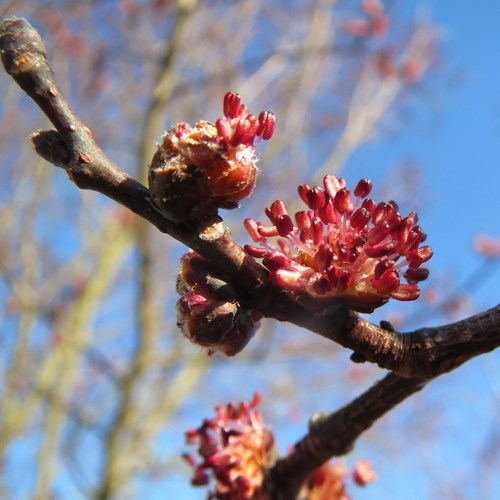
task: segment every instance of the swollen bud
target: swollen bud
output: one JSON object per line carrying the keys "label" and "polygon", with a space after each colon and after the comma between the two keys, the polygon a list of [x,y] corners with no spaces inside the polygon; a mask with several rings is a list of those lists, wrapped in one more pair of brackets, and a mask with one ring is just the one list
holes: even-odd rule
{"label": "swollen bud", "polygon": [[222,277],[214,277],[213,272],[205,259],[194,252],[189,252],[181,258],[181,270],[177,280],[177,291],[181,296],[177,303],[177,324],[184,335],[194,343],[208,349],[209,354],[217,351],[221,351],[228,356],[233,356],[242,350],[254,334],[260,323],[261,314],[253,310],[244,309],[238,301],[236,291]]}
{"label": "swollen bud", "polygon": [[207,121],[199,121],[194,128],[183,122],[166,132],[149,168],[149,184],[152,200],[161,212],[173,221],[196,220],[215,216],[219,208],[231,209],[238,207],[238,202],[250,195],[254,189],[258,170],[256,166],[255,144],[263,139],[269,139],[273,134],[276,120],[272,113],[264,112],[257,118],[249,113],[236,93],[228,93],[224,100],[224,116],[216,121],[215,125]]}

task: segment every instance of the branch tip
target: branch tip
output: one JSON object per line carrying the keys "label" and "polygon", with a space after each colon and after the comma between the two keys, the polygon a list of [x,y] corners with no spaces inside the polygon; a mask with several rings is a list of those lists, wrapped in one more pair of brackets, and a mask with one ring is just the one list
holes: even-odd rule
{"label": "branch tip", "polygon": [[0,50],[3,64],[6,72],[15,78],[21,76],[25,73],[31,71],[35,66],[41,62],[46,63],[47,59],[47,50],[40,35],[27,20],[23,18],[13,17],[2,20],[0,27]]}

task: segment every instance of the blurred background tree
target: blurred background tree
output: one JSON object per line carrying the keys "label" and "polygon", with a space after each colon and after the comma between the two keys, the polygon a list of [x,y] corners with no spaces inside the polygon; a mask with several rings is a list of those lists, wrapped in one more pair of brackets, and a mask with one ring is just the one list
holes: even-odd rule
{"label": "blurred background tree", "polygon": [[[381,376],[381,369],[367,365],[353,365],[345,352],[329,342],[292,326],[265,320],[255,339],[236,358],[208,357],[179,334],[175,318],[175,281],[184,247],[98,193],[77,191],[61,169],[52,168],[34,154],[28,135],[47,125],[40,113],[6,74],[1,74],[0,139],[3,179],[0,189],[0,299],[2,303],[0,366],[0,496],[7,498],[203,498],[204,492],[189,487],[189,470],[180,459],[186,429],[197,425],[219,403],[250,398],[257,389],[264,394],[262,410],[275,429],[282,452],[303,434],[311,414],[336,409]],[[424,287],[423,305],[393,304],[375,314],[403,329],[459,319],[494,304],[477,293],[500,256],[497,240],[477,240],[480,258],[461,259],[458,272],[451,254],[465,255],[459,245],[471,245],[471,234],[489,231],[491,211],[483,209],[471,179],[470,198],[453,198],[439,223],[430,226],[434,198],[450,192],[454,181],[445,174],[431,192],[426,176],[436,179],[426,154],[407,156],[399,141],[400,133],[417,134],[415,151],[429,147],[429,138],[440,125],[435,122],[437,97],[456,84],[456,75],[444,68],[437,28],[408,4],[322,0],[301,2],[246,0],[108,0],[5,1],[0,16],[23,15],[39,29],[46,43],[59,84],[104,151],[125,170],[146,183],[147,167],[164,130],[178,122],[220,117],[222,97],[228,90],[238,91],[251,109],[271,109],[279,119],[275,136],[262,149],[257,190],[239,211],[223,213],[238,242],[249,242],[241,224],[245,217],[263,218],[263,208],[279,197],[290,206],[298,202],[295,189],[299,183],[319,184],[326,173],[342,175],[352,182],[364,176],[374,179],[382,199],[397,199],[405,213],[417,208],[435,249],[441,247],[445,255],[432,264],[430,284]],[[472,498],[475,492],[499,493],[497,419],[500,380],[493,370],[494,354],[434,384],[374,427],[357,446],[351,459],[370,458],[379,474],[379,482],[355,496]],[[464,211],[485,212],[461,239],[454,233]]]}

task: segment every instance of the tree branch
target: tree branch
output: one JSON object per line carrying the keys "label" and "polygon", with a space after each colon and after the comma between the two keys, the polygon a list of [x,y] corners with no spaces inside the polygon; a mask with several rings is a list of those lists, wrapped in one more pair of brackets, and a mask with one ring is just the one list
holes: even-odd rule
{"label": "tree branch", "polygon": [[333,456],[343,456],[351,450],[357,438],[377,420],[408,397],[422,389],[426,385],[422,379],[404,379],[392,374],[388,375],[359,397],[338,411],[329,415],[322,414],[312,417],[308,434],[296,444],[292,453],[277,462],[271,471],[268,480],[268,489],[273,492],[273,498],[284,500],[296,497],[299,490],[309,474]]}
{"label": "tree branch", "polygon": [[230,279],[242,293],[242,297],[265,316],[296,324],[332,340],[353,351],[365,359],[393,371],[400,376],[430,378],[447,371],[473,357],[500,346],[499,308],[495,308],[463,321],[443,327],[425,328],[405,335],[371,324],[340,304],[334,311],[312,311],[306,304],[302,306],[268,281],[266,269],[249,256],[232,238],[229,230],[218,216],[209,221],[173,223],[157,210],[151,201],[148,189],[123,171],[109,159],[93,140],[90,130],[80,122],[56,86],[43,43],[39,35],[27,21],[16,17],[2,21],[0,33],[0,49],[5,69],[38,105],[58,130],[36,132],[33,138],[37,152],[47,160],[65,169],[73,182],[80,188],[98,191],[125,206],[158,228],[202,255],[218,270]]}

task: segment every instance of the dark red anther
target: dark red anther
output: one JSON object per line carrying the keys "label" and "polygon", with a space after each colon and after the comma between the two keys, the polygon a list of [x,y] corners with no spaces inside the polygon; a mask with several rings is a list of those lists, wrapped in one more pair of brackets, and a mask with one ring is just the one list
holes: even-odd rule
{"label": "dark red anther", "polygon": [[265,214],[269,219],[270,221],[274,223],[275,216],[274,216],[272,212],[272,208],[270,207],[266,207],[264,210]]}
{"label": "dark red anther", "polygon": [[390,268],[394,265],[394,261],[389,259],[382,259],[376,266],[374,272],[374,276],[375,280],[377,280]]}
{"label": "dark red anther", "polygon": [[424,233],[422,227],[419,225],[417,225],[413,228],[412,233],[415,233],[418,237],[420,243],[424,242],[427,238],[427,234]]}
{"label": "dark red anther", "polygon": [[320,278],[315,280],[312,285],[313,287],[314,292],[318,294],[319,295],[323,295],[327,293],[332,289],[331,285],[329,281],[326,277],[322,277]]}
{"label": "dark red anther", "polygon": [[223,109],[224,115],[229,118],[236,118],[240,113],[241,98],[240,98],[239,94],[233,92],[229,92],[224,96]]}
{"label": "dark red anther", "polygon": [[252,257],[260,259],[264,258],[268,253],[269,252],[265,249],[260,247],[255,247],[247,244],[244,247],[245,252]]}
{"label": "dark red anther", "polygon": [[313,244],[317,245],[323,241],[323,230],[324,226],[322,222],[319,218],[315,217],[312,221],[312,226],[311,228]]}
{"label": "dark red anther", "polygon": [[268,111],[264,111],[259,114],[258,120],[259,125],[257,131],[257,135],[262,137],[263,140],[269,140],[273,136],[276,124],[276,118],[274,114]]}
{"label": "dark red anther", "polygon": [[252,219],[248,218],[244,220],[244,226],[254,242],[258,242],[262,240],[262,235],[259,234],[258,229],[258,224]]}
{"label": "dark red anther", "polygon": [[412,217],[412,214],[416,216],[415,211],[407,217],[403,219],[399,228],[397,238],[400,245],[404,245],[407,242],[410,232],[414,226],[416,217]]}
{"label": "dark red anther", "polygon": [[194,467],[196,463],[196,461],[195,457],[191,454],[187,453],[183,453],[182,456],[182,457],[190,466]]}
{"label": "dark red anther", "polygon": [[310,229],[311,225],[311,218],[307,211],[300,211],[295,214],[295,218],[297,226],[300,231],[306,231]]}
{"label": "dark red anther", "polygon": [[182,122],[177,125],[177,126],[175,130],[175,137],[180,138],[187,134],[188,134],[192,131],[192,127],[187,123],[186,122]]}
{"label": "dark red anther", "polygon": [[397,271],[392,268],[388,268],[382,275],[379,279],[372,279],[371,283],[376,290],[382,295],[389,295],[395,291],[400,285],[400,280]]}
{"label": "dark red anther", "polygon": [[396,290],[389,295],[394,299],[402,301],[410,301],[418,299],[420,294],[420,290],[418,286],[414,284],[400,284]]}
{"label": "dark red anther", "polygon": [[201,470],[200,470],[196,472],[194,476],[191,480],[191,484],[194,486],[201,486],[208,485],[210,481],[210,479],[209,475],[205,472]]}
{"label": "dark red anther", "polygon": [[249,403],[246,401],[241,401],[239,405],[239,409],[237,417],[239,419],[244,418],[248,418],[249,412]]}
{"label": "dark red anther", "polygon": [[352,241],[352,244],[355,248],[362,247],[366,244],[366,237],[362,236],[359,236]]}
{"label": "dark red anther", "polygon": [[322,221],[326,224],[338,224],[340,219],[339,214],[335,208],[332,200],[329,197],[327,202],[322,208],[318,210],[318,214]]}
{"label": "dark red anther", "polygon": [[379,223],[382,219],[386,218],[388,214],[392,212],[394,208],[390,203],[382,202],[376,206],[376,207],[372,217],[373,219],[373,223],[375,224]]}
{"label": "dark red anther", "polygon": [[326,197],[325,193],[320,187],[315,187],[310,189],[307,193],[307,204],[312,210],[316,210],[320,209],[324,206],[326,201]]}
{"label": "dark red anther", "polygon": [[395,211],[398,211],[399,210],[399,206],[396,201],[392,200],[391,200],[387,203],[389,204],[393,207]]}
{"label": "dark red anther", "polygon": [[425,246],[418,249],[410,250],[406,256],[408,264],[410,268],[414,269],[418,268],[421,264],[425,262],[431,258],[433,254],[433,249],[429,246]]}
{"label": "dark red anther", "polygon": [[364,251],[368,257],[375,258],[379,258],[390,255],[393,251],[397,243],[391,240],[390,242],[377,245],[370,247],[365,247]]}
{"label": "dark red anther", "polygon": [[323,270],[329,267],[332,261],[334,253],[330,245],[320,245],[318,250],[314,256],[314,261],[317,265],[317,269]]}
{"label": "dark red anther", "polygon": [[195,443],[199,433],[198,429],[191,429],[187,431],[186,430],[185,435],[187,444],[193,444]]}
{"label": "dark red anther", "polygon": [[371,180],[364,178],[359,181],[354,191],[354,195],[359,197],[362,198],[366,198],[371,191],[372,189],[372,184]]}
{"label": "dark red anther", "polygon": [[326,269],[326,274],[330,283],[332,288],[337,288],[338,284],[340,273],[339,269],[332,265]]}
{"label": "dark red anther", "polygon": [[383,221],[377,225],[373,228],[367,233],[367,241],[369,245],[373,246],[379,244],[384,238],[390,234],[391,230],[390,225],[385,221]]}
{"label": "dark red anther", "polygon": [[219,140],[225,145],[229,144],[232,138],[232,127],[230,119],[226,117],[224,117],[217,120],[215,125],[217,129]]}
{"label": "dark red anther", "polygon": [[280,200],[275,200],[269,208],[269,214],[266,210],[266,213],[272,222],[274,222],[275,218],[280,215],[288,215],[285,204]]}
{"label": "dark red anther", "polygon": [[208,441],[199,447],[198,452],[202,457],[207,457],[213,454],[217,451],[219,447],[217,443],[213,441]]}
{"label": "dark red anther", "polygon": [[343,270],[345,271],[341,271],[341,273],[339,277],[337,287],[336,286],[338,294],[339,293],[343,293],[351,284],[353,280],[353,279],[352,275],[348,273],[350,272]]}
{"label": "dark red anther", "polygon": [[235,147],[239,145],[247,145],[250,136],[252,141],[255,136],[251,134],[251,124],[248,120],[244,119],[240,119],[237,123],[232,135],[231,141],[230,142],[231,146]]}
{"label": "dark red anther", "polygon": [[398,250],[401,255],[406,255],[410,250],[414,249],[418,249],[418,247],[420,243],[420,235],[414,229],[410,231],[408,235],[407,240],[404,244],[400,244],[400,246]]}
{"label": "dark red anther", "polygon": [[414,269],[411,268],[407,269],[403,276],[410,283],[415,283],[426,280],[428,278],[429,274],[429,270],[425,268],[420,268]]}
{"label": "dark red anther", "polygon": [[252,401],[250,403],[250,408],[254,408],[258,406],[260,403],[262,399],[262,394],[258,391],[257,390],[254,394]]}
{"label": "dark red anther", "polygon": [[360,229],[366,225],[370,219],[370,213],[364,208],[359,208],[354,212],[350,218],[350,222],[351,226],[355,229]]}
{"label": "dark red anther", "polygon": [[293,231],[294,227],[292,220],[287,214],[282,215],[278,215],[275,219],[275,225],[277,229],[280,236],[286,237]]}
{"label": "dark red anther", "polygon": [[262,263],[271,271],[276,271],[281,269],[288,268],[290,264],[290,260],[285,256],[278,252],[274,252],[269,254],[263,259]]}
{"label": "dark red anther", "polygon": [[350,192],[348,188],[343,187],[337,192],[333,201],[336,209],[340,214],[352,212],[353,208],[353,204]]}
{"label": "dark red anther", "polygon": [[264,237],[271,237],[278,236],[279,234],[277,228],[274,226],[270,226],[258,225],[257,229],[259,234]]}
{"label": "dark red anther", "polygon": [[364,199],[366,200],[363,200],[361,207],[366,209],[369,213],[372,217],[376,208],[376,204],[372,199],[368,198]]}
{"label": "dark red anther", "polygon": [[352,263],[350,264],[354,263],[360,254],[360,252],[358,249],[351,246],[348,251],[347,258],[347,262]]}
{"label": "dark red anther", "polygon": [[336,196],[336,194],[341,188],[345,187],[345,183],[344,179],[340,179],[333,175],[326,175],[323,180],[323,184],[326,192],[332,199]]}
{"label": "dark red anther", "polygon": [[307,184],[303,184],[298,186],[298,193],[302,200],[307,206],[308,204],[308,199],[307,194],[310,189],[311,189]]}
{"label": "dark red anther", "polygon": [[418,222],[418,215],[416,212],[412,212],[405,218],[412,223],[412,227],[416,225]]}

